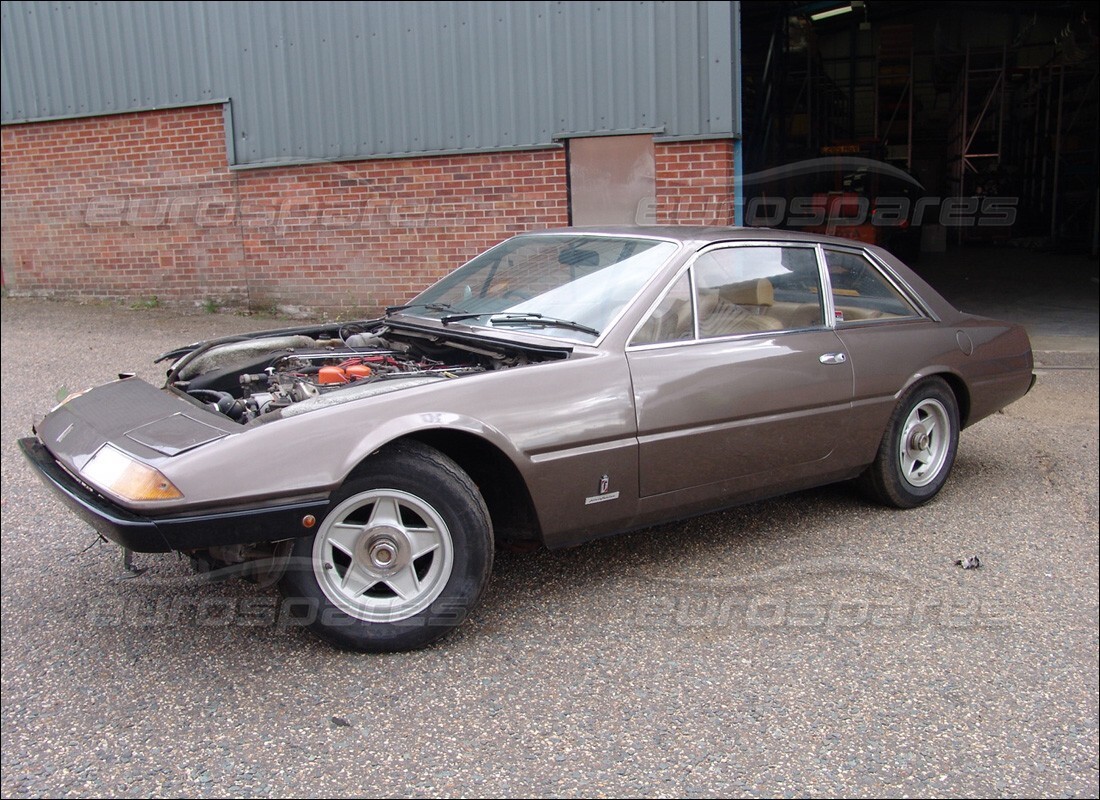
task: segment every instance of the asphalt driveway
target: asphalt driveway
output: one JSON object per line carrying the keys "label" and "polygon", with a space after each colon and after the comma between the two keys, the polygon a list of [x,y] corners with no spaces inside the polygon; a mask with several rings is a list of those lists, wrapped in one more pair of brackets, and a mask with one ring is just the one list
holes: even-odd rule
{"label": "asphalt driveway", "polygon": [[[379,656],[355,655],[320,644],[290,622],[275,591],[239,581],[208,583],[173,556],[136,556],[142,576],[120,580],[120,557],[39,486],[14,445],[63,390],[80,389],[130,369],[156,382],[152,354],[195,339],[275,324],[249,318],[6,299],[2,302],[2,705],[2,796],[48,795],[329,796],[543,795],[650,796],[839,794],[843,795],[1096,796],[1098,792],[1098,389],[1096,353],[1042,352],[1039,386],[1025,399],[962,434],[956,471],[940,497],[926,508],[902,512],[867,505],[845,486],[820,489],[559,552],[499,553],[486,600],[454,635],[419,653]],[[964,572],[953,562],[974,553],[984,566]]]}

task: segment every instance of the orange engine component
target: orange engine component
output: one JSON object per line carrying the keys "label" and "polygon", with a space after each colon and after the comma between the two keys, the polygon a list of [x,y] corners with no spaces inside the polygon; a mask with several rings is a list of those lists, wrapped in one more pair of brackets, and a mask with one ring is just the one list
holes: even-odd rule
{"label": "orange engine component", "polygon": [[353,364],[345,367],[335,366],[324,366],[319,370],[318,381],[321,385],[344,383],[368,377],[373,374],[372,368],[364,364]]}
{"label": "orange engine component", "polygon": [[321,384],[326,384],[345,383],[349,381],[344,369],[336,366],[324,366],[319,370],[318,381]]}

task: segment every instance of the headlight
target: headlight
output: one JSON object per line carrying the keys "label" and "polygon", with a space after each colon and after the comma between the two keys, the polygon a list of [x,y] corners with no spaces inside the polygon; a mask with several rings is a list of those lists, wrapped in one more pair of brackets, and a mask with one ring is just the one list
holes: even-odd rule
{"label": "headlight", "polygon": [[87,463],[81,472],[87,480],[120,496],[133,501],[153,501],[178,499],[183,497],[182,493],[159,471],[130,457],[111,445],[103,445]]}

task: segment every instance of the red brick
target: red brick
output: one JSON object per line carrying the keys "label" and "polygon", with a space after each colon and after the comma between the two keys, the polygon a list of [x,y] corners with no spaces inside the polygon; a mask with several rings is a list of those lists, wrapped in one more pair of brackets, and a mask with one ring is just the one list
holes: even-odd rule
{"label": "red brick", "polygon": [[[249,297],[328,310],[380,305],[405,299],[488,246],[519,230],[566,225],[565,154],[555,150],[377,160],[231,172],[226,164],[222,108],[211,106],[4,127],[3,132],[3,259],[5,284],[13,293],[104,298],[158,297],[161,302],[188,305],[210,298],[223,305],[247,305]],[[727,224],[731,221],[732,145],[727,141],[657,143],[657,222]]]}

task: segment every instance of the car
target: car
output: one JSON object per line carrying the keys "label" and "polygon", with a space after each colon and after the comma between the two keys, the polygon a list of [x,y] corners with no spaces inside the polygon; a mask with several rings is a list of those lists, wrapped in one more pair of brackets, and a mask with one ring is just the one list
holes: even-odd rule
{"label": "car", "polygon": [[131,552],[184,552],[201,568],[236,566],[279,581],[293,614],[320,637],[345,648],[396,652],[426,645],[455,628],[474,608],[489,581],[496,545],[559,548],[815,486],[854,479],[873,500],[899,508],[917,507],[937,496],[952,470],[960,431],[1022,397],[1035,382],[1029,337],[1020,326],[959,312],[901,262],[881,248],[844,239],[767,229],[666,227],[564,228],[521,234],[492,247],[410,300],[370,320],[325,323],[208,340],[166,353],[167,379],[160,389],[131,375],[64,399],[19,444],[44,481],[101,534]]}

